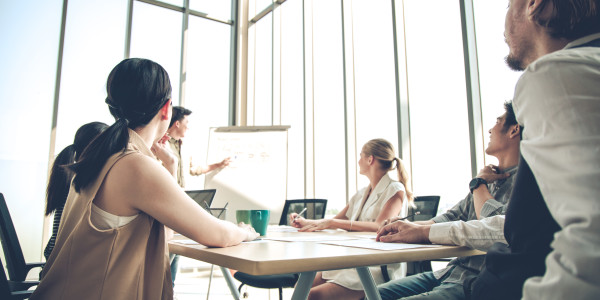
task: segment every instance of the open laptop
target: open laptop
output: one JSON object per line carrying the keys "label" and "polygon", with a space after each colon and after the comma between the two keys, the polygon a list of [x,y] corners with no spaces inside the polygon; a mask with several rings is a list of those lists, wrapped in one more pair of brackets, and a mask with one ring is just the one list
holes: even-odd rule
{"label": "open laptop", "polygon": [[188,195],[203,208],[207,210],[208,211],[210,211],[210,206],[213,200],[216,193],[216,189],[207,189],[203,190],[189,190],[185,191]]}

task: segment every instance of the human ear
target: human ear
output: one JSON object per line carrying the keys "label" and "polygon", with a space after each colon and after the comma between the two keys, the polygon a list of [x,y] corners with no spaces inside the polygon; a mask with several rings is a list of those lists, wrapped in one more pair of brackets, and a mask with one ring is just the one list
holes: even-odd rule
{"label": "human ear", "polygon": [[521,132],[521,128],[520,125],[516,124],[511,126],[512,127],[510,131],[510,137],[512,138],[516,137],[520,137]]}
{"label": "human ear", "polygon": [[171,109],[170,103],[171,105],[171,100],[168,100],[165,104],[161,109],[160,112],[161,112],[161,116],[162,120],[167,120],[169,117],[169,109]]}

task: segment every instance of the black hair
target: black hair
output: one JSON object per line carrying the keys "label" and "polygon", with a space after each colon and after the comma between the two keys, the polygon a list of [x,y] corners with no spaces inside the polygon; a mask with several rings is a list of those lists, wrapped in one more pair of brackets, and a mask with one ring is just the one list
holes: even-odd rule
{"label": "black hair", "polygon": [[168,74],[164,68],[151,60],[139,58],[130,58],[122,61],[112,69],[107,80],[107,97],[105,101],[108,105],[110,113],[115,117],[116,122],[110,126],[91,143],[83,152],[79,161],[68,167],[75,173],[74,186],[77,192],[93,182],[110,156],[125,151],[129,141],[129,129],[135,129],[148,124],[171,98],[171,86]]}
{"label": "black hair", "polygon": [[[533,12],[533,20],[538,24],[548,29],[549,34],[555,38],[560,38],[575,39],[589,35],[600,31],[600,0],[551,0],[543,1]],[[540,15],[551,2],[553,7],[553,10],[549,18],[542,18]]]}
{"label": "black hair", "polygon": [[503,132],[505,132],[509,130],[510,126],[517,125],[519,125],[521,138],[522,136],[523,126],[517,123],[516,116],[513,108],[512,101],[507,101],[504,103],[505,113],[505,119],[503,128]]}
{"label": "black hair", "polygon": [[46,206],[45,215],[49,215],[57,209],[64,206],[69,190],[73,174],[65,165],[72,164],[78,160],[79,156],[95,137],[109,126],[101,122],[92,122],[82,125],[76,132],[73,144],[66,147],[58,154],[53,163],[50,174],[46,194]]}
{"label": "black hair", "polygon": [[181,106],[173,106],[172,109],[172,117],[169,125],[169,129],[176,121],[180,121],[184,119],[184,117],[189,115],[193,112],[192,111]]}

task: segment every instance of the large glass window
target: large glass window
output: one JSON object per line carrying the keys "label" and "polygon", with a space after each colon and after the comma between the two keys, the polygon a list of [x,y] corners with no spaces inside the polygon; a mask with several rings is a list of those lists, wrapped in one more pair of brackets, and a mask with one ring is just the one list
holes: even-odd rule
{"label": "large glass window", "polygon": [[[413,184],[415,195],[441,195],[440,212],[444,210],[463,198],[469,191],[467,186],[471,176],[470,144],[467,111],[467,102],[459,2],[453,1],[438,0],[423,2],[425,1],[404,1],[409,102],[412,150],[412,166]],[[436,20],[436,24],[444,24],[444,26],[434,25],[430,20]],[[427,12],[427,17],[423,17],[423,12]]]}
{"label": "large glass window", "polygon": [[[315,197],[328,199],[328,209],[341,209],[345,206],[346,192],[345,138],[343,64],[341,1],[313,1],[313,59],[314,117],[314,163]],[[353,173],[348,176],[355,176]]]}
{"label": "large glass window", "polygon": [[[123,54],[125,35],[125,26],[127,7],[123,1],[115,0],[106,1],[102,0],[73,0],[68,2],[68,11],[67,15],[62,72],[57,131],[56,154],[68,145],[72,144],[76,130],[83,124],[94,121],[100,121],[111,125],[114,121],[105,103],[106,93],[106,80],[113,67],[123,59]],[[90,5],[95,8],[90,10]]]}
{"label": "large glass window", "polygon": [[[492,1],[478,0],[474,1],[475,21],[475,26],[477,37],[477,44],[479,63],[480,84],[482,103],[482,112],[484,136],[484,143],[487,147],[489,140],[488,130],[494,126],[497,117],[504,113],[503,104],[506,101],[512,99],[516,82],[522,72],[511,71],[505,63],[503,59],[508,53],[509,49],[504,40],[504,18],[506,9],[506,3],[498,1]],[[496,158],[486,155],[485,160],[485,164],[497,164],[498,162]]]}
{"label": "large glass window", "polygon": [[[231,26],[226,24],[196,17],[190,16],[188,35],[187,60],[185,73],[185,107],[191,109],[193,113],[189,118],[189,129],[185,139],[185,145],[182,149],[182,159],[185,167],[189,166],[188,159],[192,158],[195,165],[202,165],[216,162],[206,162],[209,127],[228,126],[229,98],[229,92],[230,40]],[[184,172],[188,178],[186,178],[186,188],[202,188],[204,184],[203,177],[189,176],[189,172]]]}
{"label": "large glass window", "polygon": [[303,23],[302,0],[289,0],[280,6],[282,23],[281,50],[281,125],[290,125],[288,132],[288,199],[304,198],[304,182],[305,178],[304,167],[305,162],[304,131],[304,87],[303,64]]}
{"label": "large glass window", "polygon": [[190,0],[190,9],[200,12],[205,13],[212,17],[218,18],[224,20],[229,20],[231,17],[231,5],[232,1],[228,0],[221,0],[217,1],[213,0]]}
{"label": "large glass window", "polygon": [[2,70],[0,85],[2,92],[0,116],[0,129],[5,135],[0,148],[0,191],[4,196],[11,214],[26,261],[41,261],[43,215],[45,204],[45,191],[49,159],[49,150],[52,119],[54,92],[63,0],[49,0],[47,1],[0,1],[0,63]]}
{"label": "large glass window", "polygon": [[254,105],[249,112],[252,116],[247,119],[254,122],[248,125],[272,125],[272,111],[273,107],[272,98],[273,76],[273,68],[272,59],[273,55],[272,28],[273,27],[272,12],[268,14],[252,26],[251,30],[255,33],[254,72],[254,86],[253,95],[248,95],[253,99]]}
{"label": "large glass window", "polygon": [[168,72],[173,90],[172,95],[175,104],[179,103],[179,84],[180,76],[182,25],[182,14],[178,12],[136,1],[133,8],[133,21],[131,37],[131,49],[130,56],[144,58],[152,60],[158,63]]}
{"label": "large glass window", "polygon": [[[386,1],[354,0],[352,10],[354,49],[354,87],[356,107],[356,134],[357,148],[356,153],[360,153],[363,145],[369,140],[376,138],[383,138],[391,142],[398,152],[398,133],[397,110],[395,83],[395,72],[393,34],[391,3]],[[358,188],[365,186],[369,183],[368,178],[358,175]],[[396,172],[390,172],[391,178],[397,178]]]}

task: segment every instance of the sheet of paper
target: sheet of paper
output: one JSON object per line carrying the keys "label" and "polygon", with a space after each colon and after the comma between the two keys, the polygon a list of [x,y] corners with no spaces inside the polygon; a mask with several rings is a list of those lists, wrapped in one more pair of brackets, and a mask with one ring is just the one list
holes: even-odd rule
{"label": "sheet of paper", "polygon": [[313,234],[307,234],[294,236],[278,237],[264,237],[263,239],[267,240],[271,240],[291,242],[311,242],[332,241],[336,241],[356,239],[356,237],[339,235],[329,234],[321,234],[315,233]]}
{"label": "sheet of paper", "polygon": [[292,227],[293,226],[279,225],[270,225],[268,228],[268,232],[298,232],[298,228]]}
{"label": "sheet of paper", "polygon": [[378,242],[372,239],[353,239],[355,240],[335,241],[324,241],[320,243],[327,244],[336,245],[350,247],[354,247],[371,249],[384,250],[399,250],[403,249],[424,248],[440,247],[442,245],[418,244],[392,243],[386,243]]}

